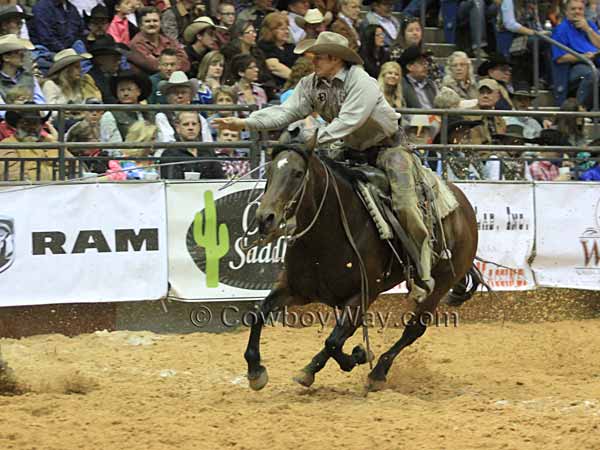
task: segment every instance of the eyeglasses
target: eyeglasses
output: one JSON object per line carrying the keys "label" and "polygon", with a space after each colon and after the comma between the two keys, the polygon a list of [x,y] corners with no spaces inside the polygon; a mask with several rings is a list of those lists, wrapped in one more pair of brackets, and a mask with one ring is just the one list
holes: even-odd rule
{"label": "eyeglasses", "polygon": [[376,32],[374,36],[377,37],[383,37],[384,39],[385,35],[383,32]]}
{"label": "eyeglasses", "polygon": [[256,30],[252,29],[251,29],[244,31],[243,34],[246,35],[253,34],[257,34]]}

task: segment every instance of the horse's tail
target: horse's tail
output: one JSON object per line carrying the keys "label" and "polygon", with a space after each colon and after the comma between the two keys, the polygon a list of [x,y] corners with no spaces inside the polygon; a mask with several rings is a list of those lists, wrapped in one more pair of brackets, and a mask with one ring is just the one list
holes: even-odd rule
{"label": "horse's tail", "polygon": [[469,271],[465,275],[456,285],[451,288],[445,300],[445,303],[450,306],[457,307],[461,306],[462,304],[472,298],[472,297],[479,287],[481,285],[485,287],[489,292],[493,289],[483,280],[483,275],[477,266],[473,265]]}

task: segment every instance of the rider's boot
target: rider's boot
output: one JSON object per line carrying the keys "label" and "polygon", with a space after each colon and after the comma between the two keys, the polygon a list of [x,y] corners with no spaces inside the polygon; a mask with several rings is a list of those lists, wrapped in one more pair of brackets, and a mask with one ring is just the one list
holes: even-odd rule
{"label": "rider's boot", "polygon": [[420,268],[419,272],[421,273],[420,281],[421,287],[414,279],[412,282],[408,298],[418,303],[423,302],[432,292],[435,286],[435,281],[431,275],[431,267],[432,255],[430,241],[427,237],[421,245],[420,257],[420,261],[415,263],[419,264]]}

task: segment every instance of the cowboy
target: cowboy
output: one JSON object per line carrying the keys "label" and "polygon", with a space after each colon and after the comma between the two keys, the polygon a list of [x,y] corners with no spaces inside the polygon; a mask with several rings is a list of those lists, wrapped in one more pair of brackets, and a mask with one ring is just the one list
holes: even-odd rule
{"label": "cowboy", "polygon": [[[523,127],[523,134],[525,138],[530,139],[539,137],[543,128],[539,121],[532,117],[528,116],[512,116],[508,117],[503,117],[507,126],[514,125],[519,125]],[[515,82],[514,91],[511,95],[512,100],[516,110],[524,111],[528,111],[537,95],[530,91],[530,87],[528,82]]]}
{"label": "cowboy", "polygon": [[190,76],[197,76],[199,66],[202,59],[209,51],[218,49],[218,44],[216,36],[216,29],[225,30],[225,28],[215,25],[213,21],[210,17],[204,16],[196,19],[183,31],[183,39],[186,44],[185,51],[190,62],[191,67],[189,71]]}
{"label": "cowboy", "polygon": [[119,70],[123,58],[127,53],[126,47],[122,44],[116,44],[113,38],[109,35],[105,35],[100,37],[90,45],[89,52],[93,57],[92,62],[92,66],[88,73],[94,80],[102,95],[103,102],[109,104],[113,104],[118,102],[110,87],[112,80]]}
{"label": "cowboy", "polygon": [[40,104],[46,103],[45,99],[38,82],[31,72],[25,69],[25,60],[28,52],[34,49],[33,45],[30,41],[18,38],[15,34],[0,36],[0,103],[5,103],[6,91],[15,86],[27,86],[33,93],[33,99],[35,103]]}
{"label": "cowboy", "polygon": [[295,23],[305,32],[304,37],[299,40],[308,39],[313,39],[317,38],[319,34],[327,29],[327,27],[332,20],[332,15],[329,11],[325,16],[316,8],[308,10],[304,17],[295,17]]}
{"label": "cowboy", "polygon": [[334,32],[322,32],[313,44],[304,50],[315,55],[313,61],[315,72],[301,79],[291,96],[283,104],[262,109],[253,113],[245,119],[235,117],[214,119],[214,125],[220,128],[258,130],[280,129],[313,113],[317,112],[329,125],[318,129],[313,138],[319,144],[327,144],[340,140],[344,141],[345,147],[363,154],[378,167],[384,170],[390,181],[392,193],[392,205],[400,222],[419,250],[420,259],[416,262],[423,288],[412,282],[411,297],[416,301],[422,301],[432,290],[435,284],[431,274],[431,251],[429,233],[419,209],[414,175],[415,159],[405,148],[397,145],[398,122],[399,116],[388,104],[376,81],[360,67],[363,62],[359,55],[351,49],[346,38]]}

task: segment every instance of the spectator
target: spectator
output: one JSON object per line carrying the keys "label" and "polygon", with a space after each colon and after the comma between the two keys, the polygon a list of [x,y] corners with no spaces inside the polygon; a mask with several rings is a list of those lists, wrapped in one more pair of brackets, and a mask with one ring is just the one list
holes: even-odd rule
{"label": "spectator", "polygon": [[361,46],[360,36],[358,30],[358,23],[360,16],[361,4],[361,0],[340,0],[340,12],[338,13],[337,18],[332,24],[330,28],[330,31],[337,33],[347,38],[350,48],[355,51],[358,52]]}
{"label": "spectator", "polygon": [[300,57],[292,67],[290,77],[284,85],[282,95],[281,93],[280,100],[282,104],[285,100],[293,93],[295,87],[302,78],[314,72],[314,67],[312,63],[309,59],[304,57]]}
{"label": "spectator", "polygon": [[[56,163],[59,155],[56,149],[11,149],[2,151],[0,163],[4,163],[0,172],[0,181],[50,181],[56,179],[57,170]],[[9,125],[16,130],[14,134],[1,141],[5,144],[14,143],[43,143],[56,142],[56,136],[46,132],[43,128],[51,113],[45,115],[37,111],[7,111],[6,120]],[[24,161],[17,161],[22,158],[31,158],[46,159],[41,161],[30,160]],[[72,156],[69,152],[65,151],[67,158]],[[23,176],[20,175],[23,170]]]}
{"label": "spectator", "polygon": [[159,72],[149,77],[152,83],[152,93],[148,99],[148,103],[153,104],[166,104],[167,101],[158,88],[160,81],[169,79],[172,74],[177,70],[177,51],[171,48],[165,48],[161,53],[159,60]]}
{"label": "spectator", "polygon": [[461,51],[457,51],[452,53],[448,59],[447,68],[447,73],[443,79],[442,85],[455,91],[461,98],[467,100],[478,98],[478,92],[474,73],[471,62],[466,53]]}
{"label": "spectator", "polygon": [[230,32],[234,25],[236,20],[236,12],[235,5],[226,0],[224,0],[219,2],[216,16],[218,24],[221,28],[215,31],[218,43],[219,43],[219,48],[229,43],[231,38],[231,32]]}
{"label": "spectator", "polygon": [[[537,160],[532,162],[529,167],[531,178],[536,181],[559,181],[560,173],[560,167],[563,167],[563,155],[559,152],[545,152],[538,155],[545,159],[541,160]],[[570,175],[569,177],[566,179],[570,179]]]}
{"label": "spectator", "polygon": [[[184,72],[178,71],[172,75],[168,81],[162,81],[159,85],[159,90],[167,97],[168,104],[185,105],[190,105],[195,98],[198,88],[196,79],[188,79]],[[176,116],[171,110],[165,112],[161,112],[156,115],[156,123],[158,127],[158,140],[161,142],[172,142],[176,140],[176,126],[175,128]],[[212,136],[210,128],[207,121],[200,113],[195,113],[198,115],[201,126],[202,140],[206,142],[212,142]]]}
{"label": "spectator", "polygon": [[403,70],[404,74],[402,82],[403,86],[404,99],[408,108],[432,108],[434,99],[437,94],[437,89],[434,83],[428,77],[428,63],[426,59],[426,55],[416,46],[411,46],[404,51],[400,58],[400,64]]}
{"label": "spectator", "polygon": [[383,28],[378,25],[370,25],[365,28],[361,41],[363,42],[361,49],[360,54],[363,59],[365,71],[372,77],[376,79],[378,76],[380,71],[381,65],[389,60],[389,56],[384,46],[384,38],[385,34]]}
{"label": "spectator", "polygon": [[500,90],[500,97],[495,109],[508,110],[513,109],[512,101],[509,94],[512,90],[511,82],[512,80],[512,64],[501,55],[491,55],[488,60],[482,62],[478,69],[478,75],[482,78],[490,78],[498,82]]}
{"label": "spectator", "polygon": [[138,10],[138,16],[140,32],[131,40],[131,46],[132,52],[129,56],[129,60],[139,68],[150,74],[155,73],[159,71],[158,60],[162,51],[166,48],[174,48],[177,52],[178,66],[178,70],[190,71],[190,62],[182,45],[173,39],[167,37],[160,32],[160,15],[158,9],[154,7],[145,7]]}
{"label": "spectator", "polygon": [[[107,170],[108,178],[114,181],[125,180],[143,180],[145,179],[154,180],[158,178],[158,173],[151,159],[144,159],[151,157],[153,152],[153,148],[128,148],[121,151],[124,158],[136,158],[136,160],[112,160],[108,162],[109,169]],[[156,142],[157,128],[154,124],[141,120],[133,123],[129,128],[127,133],[125,142],[131,143],[148,142]]]}
{"label": "spectator", "polygon": [[267,103],[267,97],[265,92],[257,83],[259,72],[258,66],[255,58],[250,55],[238,55],[232,62],[233,71],[238,74],[238,81],[233,87],[237,97],[237,105],[256,105],[260,107]]}
{"label": "spectator", "polygon": [[419,18],[411,17],[405,17],[402,21],[398,38],[393,42],[389,52],[391,60],[398,61],[403,50],[411,46],[416,46],[423,49],[423,32]]}
{"label": "spectator", "polygon": [[[247,174],[250,170],[250,164],[248,160],[228,160],[221,163],[224,176],[228,179],[238,178]],[[223,147],[216,150],[215,153],[217,157],[226,158],[248,158],[248,150],[244,149],[225,147]],[[229,130],[223,129],[218,131],[218,142],[234,142],[240,140],[240,132],[235,130]]]}
{"label": "spectator", "polygon": [[[144,74],[131,71],[123,71],[111,79],[111,88],[113,96],[117,98],[119,104],[137,105],[151,94],[152,85],[148,77]],[[139,121],[152,122],[152,114],[135,111],[122,111],[106,111],[103,115],[101,121],[101,137],[103,142],[123,142],[129,131],[132,124]]]}
{"label": "spectator", "polygon": [[[59,52],[54,55],[54,61],[47,74],[47,79],[43,86],[43,92],[48,104],[83,104],[86,98],[97,98],[101,97],[101,93],[93,79],[89,74],[82,75],[81,66],[81,61],[91,59],[92,55],[87,53],[81,54],[77,54],[74,49],[66,49]],[[81,112],[77,111],[67,113],[66,117],[70,119],[77,119],[81,117]]]}
{"label": "spectator", "polygon": [[296,44],[306,38],[306,34],[301,25],[295,19],[302,19],[308,11],[310,7],[310,2],[307,0],[278,0],[277,7],[278,10],[287,12],[288,23],[289,25],[289,34],[291,37],[291,41]]}
{"label": "spectator", "polygon": [[332,20],[331,12],[325,16],[316,8],[314,9],[309,9],[303,17],[296,17],[295,20],[296,24],[304,31],[304,39],[316,39],[319,34],[327,29],[327,26]]}
{"label": "spectator", "polygon": [[[236,95],[233,89],[229,86],[222,86],[215,90],[213,94],[213,103],[217,105],[228,106],[236,104]],[[217,135],[217,130],[210,126],[213,119],[217,118],[237,116],[237,113],[233,111],[219,111],[209,116],[208,121],[213,139],[216,139]]]}
{"label": "spectator", "polygon": [[[104,111],[100,110],[92,110],[82,112],[83,119],[79,121],[70,128],[64,137],[66,142],[101,142],[100,121]],[[86,157],[83,161],[88,171],[93,173],[102,174],[106,172],[108,168],[108,160],[103,158],[109,157],[109,152],[96,148],[90,148],[86,149],[69,149],[74,156],[79,157]],[[84,104],[103,104],[99,98],[87,98]]]}
{"label": "spectator", "polygon": [[[558,116],[553,127],[555,129],[563,136],[561,145],[565,145],[577,147],[584,146],[587,144],[587,140],[585,136],[585,122],[584,117],[578,117]],[[560,111],[565,112],[584,112],[585,108],[578,103],[576,99],[571,98],[566,100],[560,107]]]}
{"label": "spectator", "polygon": [[[596,64],[599,63],[598,53],[600,48],[600,34],[596,25],[584,18],[584,11],[585,5],[583,0],[569,0],[566,4],[566,18],[554,30],[552,35],[554,39],[588,58]],[[570,66],[568,79],[571,84],[578,83],[577,95],[577,102],[590,110],[592,106],[593,90],[592,69],[586,64],[582,63],[574,56],[553,45],[552,50],[552,59],[557,64]]]}
{"label": "spectator", "polygon": [[214,161],[201,161],[206,158],[214,158],[216,154],[210,149],[205,149],[186,147],[184,143],[204,140],[201,135],[201,123],[198,114],[192,111],[186,111],[182,112],[178,112],[175,117],[175,128],[177,132],[177,141],[183,143],[182,148],[170,148],[163,151],[161,157],[161,164],[177,162],[187,162],[186,164],[166,165],[161,167],[161,177],[165,179],[185,179],[185,172],[196,172],[200,173],[201,178],[210,179],[220,179],[224,178],[223,170],[218,162]]}
{"label": "spectator", "polygon": [[[90,15],[85,15],[84,20],[89,31],[84,40],[84,44],[90,44],[97,39],[106,35],[110,22],[110,18],[107,7],[101,5],[97,5],[91,10]],[[78,51],[78,53],[85,52],[85,46],[82,51]]]}
{"label": "spectator", "polygon": [[[525,139],[533,139],[540,136],[542,128],[541,124],[533,117],[521,116],[508,116],[504,118],[507,126],[513,125],[517,125],[523,128],[522,134]],[[515,83],[515,89],[511,96],[516,110],[524,111],[528,111],[531,106],[532,100],[536,98],[536,95],[531,93],[528,83],[523,82],[521,83]]]}
{"label": "spectator", "polygon": [[404,107],[404,98],[402,90],[402,71],[400,65],[395,62],[391,61],[382,65],[378,79],[378,83],[387,101],[393,108],[398,109]]}
{"label": "spectator", "polygon": [[92,67],[88,73],[93,79],[101,94],[102,102],[109,104],[113,104],[118,102],[111,89],[111,82],[119,70],[119,66],[123,55],[127,53],[121,46],[116,44],[111,36],[107,35],[96,39],[90,46],[90,53],[92,56]]}
{"label": "spectator", "polygon": [[194,10],[195,0],[173,0],[168,8],[163,11],[161,17],[161,27],[163,34],[174,40],[180,40],[186,28],[193,23],[193,21],[199,17],[196,15]]}
{"label": "spectator", "polygon": [[199,90],[198,92],[199,102],[203,104],[212,104],[213,92],[221,86],[224,70],[224,57],[219,51],[213,51],[206,54],[201,63],[198,72]]}
{"label": "spectator", "polygon": [[0,36],[0,95],[2,104],[6,101],[6,91],[11,88],[18,85],[26,86],[32,90],[33,94],[33,101],[37,104],[42,104],[46,103],[44,96],[37,80],[30,71],[26,70],[24,66],[26,52],[33,50],[34,47],[30,41],[20,39],[13,33],[8,35]]}
{"label": "spectator", "polygon": [[[475,139],[482,144],[492,144],[492,136],[506,133],[506,123],[502,117],[498,116],[484,116],[480,118],[471,115],[471,120],[481,120],[482,125],[475,127],[471,130],[472,140],[475,133],[479,136]],[[497,110],[496,105],[500,96],[500,86],[495,80],[489,79],[484,79],[479,82],[478,87],[479,93],[478,102],[474,109],[487,110]]]}
{"label": "spectator", "polygon": [[386,50],[390,48],[393,42],[398,38],[400,27],[398,20],[392,15],[393,5],[393,0],[366,0],[362,3],[365,5],[372,5],[371,10],[366,16],[361,26],[364,30],[370,25],[379,25],[384,32],[384,43]]}
{"label": "spectator", "polygon": [[107,33],[111,35],[116,42],[129,45],[133,36],[138,32],[137,27],[132,24],[128,19],[128,16],[135,11],[136,0],[118,0],[115,7],[116,13],[111,22],[108,28]]}
{"label": "spectator", "polygon": [[271,13],[276,11],[272,6],[272,0],[255,0],[253,6],[247,8],[241,11],[236,20],[236,25],[240,26],[250,21],[255,29],[260,29],[263,21],[266,16]]}
{"label": "spectator", "polygon": [[260,34],[260,39],[258,45],[264,53],[266,64],[269,70],[275,77],[278,87],[282,87],[286,79],[288,79],[290,74],[291,68],[298,56],[294,52],[294,45],[289,43],[289,34],[288,23],[285,15],[281,13],[271,13],[264,19]]}
{"label": "spectator", "polygon": [[186,28],[184,32],[184,41],[188,44],[185,48],[186,52],[191,63],[191,67],[189,71],[190,76],[196,76],[202,59],[208,52],[219,49],[215,34],[216,26],[210,17],[200,17],[194,21],[191,25]]}
{"label": "spectator", "polygon": [[28,25],[31,39],[34,44],[41,45],[47,48],[52,52],[58,52],[66,48],[71,48],[76,40],[81,40],[84,36],[84,23],[75,6],[66,0],[40,0],[32,7],[33,17]]}
{"label": "spectator", "polygon": [[[33,103],[33,91],[29,87],[21,85],[17,85],[7,90],[6,95],[6,104],[18,104]],[[0,140],[4,139],[14,134],[16,130],[7,123],[5,119],[0,122]]]}
{"label": "spectator", "polygon": [[29,34],[24,21],[32,19],[32,16],[24,12],[20,6],[15,5],[0,6],[0,35],[14,34],[23,39],[29,39]]}

